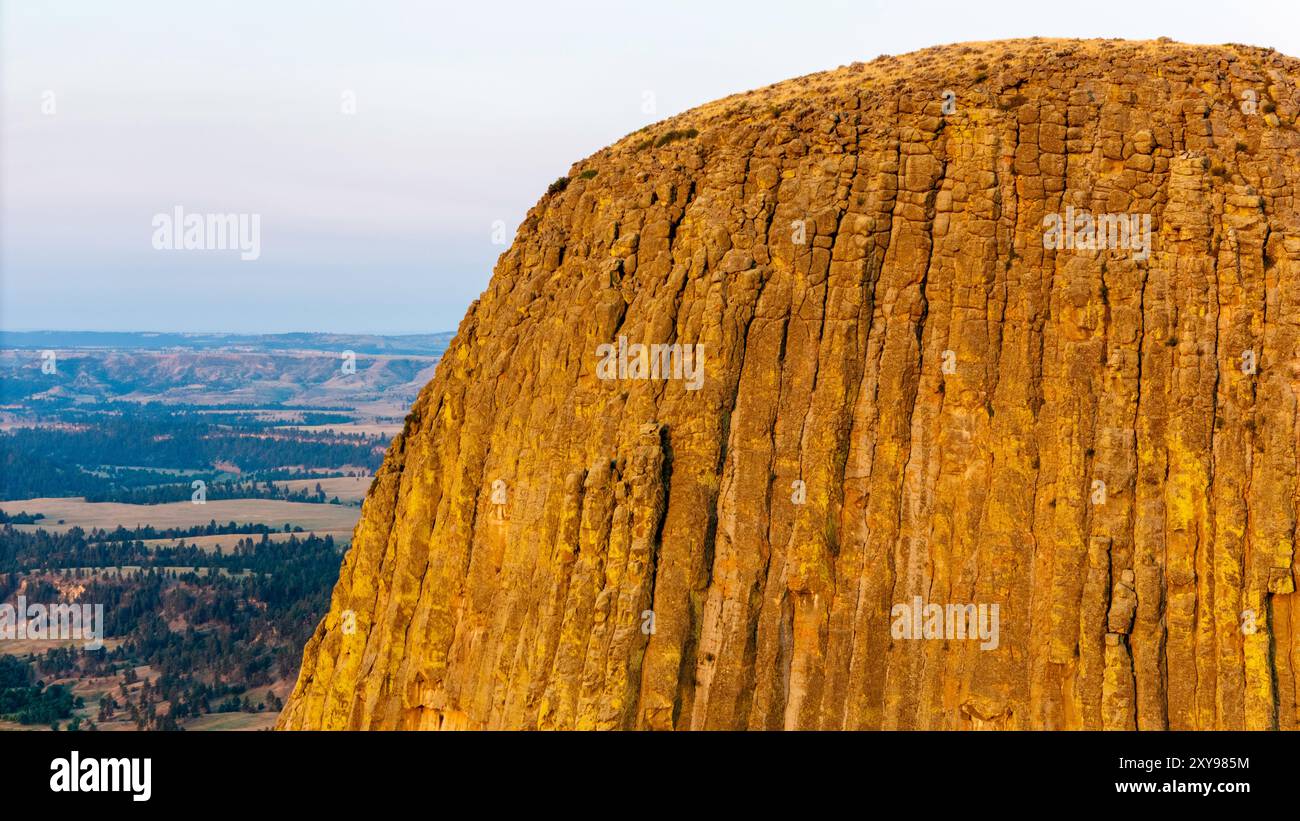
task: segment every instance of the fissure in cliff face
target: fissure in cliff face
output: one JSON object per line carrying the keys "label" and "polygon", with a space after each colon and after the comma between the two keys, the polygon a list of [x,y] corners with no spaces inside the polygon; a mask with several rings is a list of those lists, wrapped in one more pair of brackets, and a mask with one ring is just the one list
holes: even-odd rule
{"label": "fissure in cliff face", "polygon": [[1300,175],[1298,61],[1255,47],[1037,39],[946,47],[841,68],[718,101],[638,132],[581,162],[533,208],[396,439],[370,492],[327,615],[305,649],[300,678],[280,720],[281,728],[928,728],[1300,728],[1300,612],[1294,590],[1300,378],[1300,224],[1291,177]]}

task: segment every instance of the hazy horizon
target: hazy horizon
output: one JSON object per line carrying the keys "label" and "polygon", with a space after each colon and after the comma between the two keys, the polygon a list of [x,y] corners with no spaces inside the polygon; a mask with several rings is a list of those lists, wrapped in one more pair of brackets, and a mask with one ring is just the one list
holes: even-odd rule
{"label": "hazy horizon", "polygon": [[218,328],[189,328],[181,330],[174,330],[151,328],[71,328],[49,327],[0,327],[0,334],[28,334],[51,333],[84,334],[165,335],[192,335],[269,336],[300,335],[415,336],[454,334],[457,329],[453,328],[423,331],[397,332],[382,332],[360,331],[347,329],[333,330],[310,329],[281,331],[260,331],[256,330],[234,331]]}
{"label": "hazy horizon", "polygon": [[[72,0],[45,7],[4,1],[0,29],[0,327],[17,330],[261,333],[292,332],[402,334],[454,331],[529,208],[575,162],[638,129],[717,98],[857,61],[954,42],[1036,36],[1158,38],[1205,43],[1252,42],[1256,31],[1273,31],[1273,43],[1252,43],[1300,55],[1300,10],[1282,1],[1226,9],[1211,2],[1096,3],[1081,11],[1020,1],[996,16],[973,4],[932,2],[719,3],[706,7],[672,1],[653,8],[613,8],[585,1],[493,13],[464,7],[395,3],[383,10],[347,1],[301,14],[296,9],[237,2],[207,9],[145,2],[125,7]],[[180,205],[189,214],[245,214],[259,217],[257,259],[241,260],[238,250],[155,250],[153,220]]]}

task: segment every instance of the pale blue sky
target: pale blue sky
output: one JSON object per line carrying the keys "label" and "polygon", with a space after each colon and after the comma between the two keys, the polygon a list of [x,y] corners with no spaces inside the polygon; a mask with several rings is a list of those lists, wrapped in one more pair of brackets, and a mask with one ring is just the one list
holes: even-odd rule
{"label": "pale blue sky", "polygon": [[[259,332],[310,331],[397,333],[451,330],[486,285],[501,246],[491,244],[492,221],[502,220],[511,234],[543,189],[575,161],[642,126],[715,98],[850,62],[952,42],[1030,36],[1108,36],[1258,44],[1300,56],[1300,3],[1274,2],[925,2],[921,0],[656,2],[280,2],[224,0],[216,3],[2,0],[0,26],[0,328]],[[188,211],[261,214],[261,258],[241,263],[238,252],[153,250],[151,218],[180,204]],[[356,115],[341,113],[343,90],[355,92]],[[654,93],[656,113],[641,111],[647,90]],[[42,113],[46,92],[53,92],[54,114]]]}

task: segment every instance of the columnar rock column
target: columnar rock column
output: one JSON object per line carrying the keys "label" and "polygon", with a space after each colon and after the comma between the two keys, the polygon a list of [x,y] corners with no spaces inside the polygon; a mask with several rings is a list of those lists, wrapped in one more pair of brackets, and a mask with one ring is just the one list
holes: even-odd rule
{"label": "columnar rock column", "polygon": [[577,164],[531,211],[392,446],[368,498],[327,615],[306,648],[300,678],[280,720],[281,728],[728,728],[1129,729],[1300,728],[1300,614],[1294,590],[1300,378],[1300,226],[1291,176],[1300,176],[1298,61],[1257,47],[1037,39],[944,47],[840,68],[714,102],[633,134]]}

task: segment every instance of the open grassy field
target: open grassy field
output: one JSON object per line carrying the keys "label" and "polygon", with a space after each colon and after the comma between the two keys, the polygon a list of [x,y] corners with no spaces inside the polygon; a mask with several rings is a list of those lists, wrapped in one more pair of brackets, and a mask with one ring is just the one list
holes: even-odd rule
{"label": "open grassy field", "polygon": [[278,717],[278,711],[267,711],[258,713],[235,712],[223,713],[212,713],[182,722],[184,729],[190,731],[216,730],[231,731],[243,731],[266,730],[273,728]]}
{"label": "open grassy field", "polygon": [[330,432],[344,434],[356,434],[394,436],[402,431],[404,423],[355,422],[315,425],[293,425],[288,427],[300,430],[314,432]]}
{"label": "open grassy field", "polygon": [[66,498],[41,498],[0,502],[0,509],[9,515],[24,512],[45,515],[37,524],[14,526],[20,530],[35,530],[39,528],[62,533],[73,527],[113,529],[119,525],[127,528],[148,525],[160,528],[182,528],[207,524],[211,521],[262,524],[282,530],[286,524],[314,531],[350,531],[360,516],[360,508],[354,506],[308,503],[263,499],[211,500],[201,505],[187,501],[154,505],[137,505],[107,502],[97,503],[87,502],[81,497]]}
{"label": "open grassy field", "polygon": [[[190,537],[182,539],[147,539],[142,542],[149,547],[168,547],[176,545],[178,541],[186,545],[192,545],[208,552],[213,552],[219,546],[227,550],[232,549],[239,540],[249,538],[260,542],[262,536],[255,534],[250,535],[229,534],[221,535]],[[350,544],[353,528],[346,529],[330,530],[317,529],[308,532],[292,534],[278,533],[269,534],[268,539],[272,542],[285,542],[293,535],[301,539],[311,534],[319,537],[332,536],[336,544]]]}
{"label": "open grassy field", "polygon": [[304,479],[273,482],[278,487],[284,487],[291,491],[306,490],[312,493],[318,483],[328,497],[337,497],[344,502],[360,501],[364,498],[373,480],[372,475],[364,477],[340,477],[321,479]]}
{"label": "open grassy field", "polygon": [[[0,640],[0,654],[7,655],[25,656],[31,654],[43,654],[50,650],[65,647],[84,647],[87,642],[83,639],[15,639]],[[105,637],[102,644],[110,651],[116,649],[121,642],[119,638]]]}

